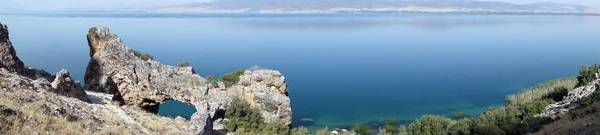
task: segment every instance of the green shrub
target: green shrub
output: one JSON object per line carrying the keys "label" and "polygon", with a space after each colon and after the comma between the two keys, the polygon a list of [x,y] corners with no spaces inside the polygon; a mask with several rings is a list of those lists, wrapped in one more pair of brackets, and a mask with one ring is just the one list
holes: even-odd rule
{"label": "green shrub", "polygon": [[[520,119],[519,118],[518,111],[514,109],[510,108],[501,107],[497,108],[490,107],[476,120],[477,126],[478,127],[482,127],[487,128],[484,130],[487,130],[494,131],[496,129],[490,126],[495,126],[497,127],[505,133],[508,134],[513,135],[520,134],[524,134],[523,127],[523,126]],[[491,129],[495,129],[493,130],[489,130]],[[483,126],[480,125],[485,125]],[[482,134],[484,133],[479,133]]]}
{"label": "green shrub", "polygon": [[308,129],[302,126],[300,126],[300,127],[292,129],[291,131],[291,135],[309,135],[310,133]]}
{"label": "green shrub", "polygon": [[472,120],[468,119],[461,119],[463,120],[459,120],[456,124],[453,124],[450,128],[448,132],[448,134],[453,135],[470,135],[471,133]]}
{"label": "green shrub", "polygon": [[592,81],[594,80],[594,74],[598,72],[599,66],[598,64],[592,64],[589,68],[585,65],[581,65],[583,66],[579,69],[579,75],[577,76],[578,82],[578,86],[581,86],[586,85]]}
{"label": "green shrub", "polygon": [[220,122],[225,125],[227,130],[231,132],[235,132],[239,129],[244,129],[245,132],[258,132],[259,127],[263,122],[264,120],[261,115],[258,109],[251,107],[251,105],[245,101],[236,97],[232,99],[232,100],[228,108],[225,113],[225,118],[229,120]]}
{"label": "green shrub", "polygon": [[392,125],[385,125],[384,129],[385,131],[385,133],[395,134],[399,134],[400,132],[400,130]]}
{"label": "green shrub", "polygon": [[506,135],[506,133],[496,125],[495,125],[491,123],[485,123],[477,122],[473,127],[473,134],[488,135]]}
{"label": "green shrub", "polygon": [[533,116],[537,114],[541,113],[541,111],[545,109],[548,105],[554,103],[554,101],[550,99],[547,99],[543,100],[538,100],[525,103],[518,105],[518,107],[523,115],[528,116]]}
{"label": "green shrub", "polygon": [[290,127],[280,120],[276,120],[265,124],[260,125],[259,129],[261,130],[260,134],[280,135],[289,135],[290,133]]}
{"label": "green shrub", "polygon": [[264,123],[264,119],[257,108],[253,108],[250,104],[243,100],[236,97],[232,99],[232,100],[228,108],[225,113],[225,118],[229,120],[225,121],[222,121],[221,124],[225,125],[227,131],[237,134],[264,134],[283,135],[287,135],[290,131],[289,126],[285,122],[277,120],[268,123]]}
{"label": "green shrub", "polygon": [[536,100],[541,100],[547,98],[561,97],[566,95],[565,88],[567,92],[572,90],[577,84],[577,78],[571,77],[561,78],[552,80],[523,89],[516,94],[512,94],[507,96],[506,100],[509,105],[513,106],[524,103]]}
{"label": "green shrub", "polygon": [[425,115],[421,117],[421,118],[414,121],[409,125],[408,130],[408,134],[411,135],[442,135],[447,134],[447,132],[451,125],[455,123],[453,120],[445,118],[445,117],[437,115]]}
{"label": "green shrub", "polygon": [[373,133],[373,129],[367,125],[365,124],[359,124],[355,125],[352,129],[353,130],[357,133],[363,135],[369,135]]}
{"label": "green shrub", "polygon": [[183,61],[179,63],[178,62],[178,67],[189,67],[190,65],[191,64],[187,61]]}
{"label": "green shrub", "polygon": [[399,135],[407,135],[408,133],[407,134],[407,129],[405,125],[400,125],[399,130]]}
{"label": "green shrub", "polygon": [[328,129],[328,127],[326,127],[322,129],[318,129],[315,133],[315,135],[330,135],[330,133]]}
{"label": "green shrub", "polygon": [[148,60],[153,60],[154,58],[152,55],[148,54],[143,54],[138,57],[145,61]]}
{"label": "green shrub", "polygon": [[240,69],[233,72],[225,74],[219,78],[219,82],[222,82],[227,86],[225,87],[229,87],[235,84],[239,81],[240,78],[239,77],[244,74],[245,71]]}
{"label": "green shrub", "polygon": [[135,56],[139,58],[141,58],[139,57],[143,54],[142,53],[136,50],[132,50]]}
{"label": "green shrub", "polygon": [[452,118],[457,119],[462,119],[467,117],[467,114],[463,112],[456,112],[452,114]]}
{"label": "green shrub", "polygon": [[205,77],[207,81],[209,84],[210,85],[213,87],[217,86],[218,85],[216,80],[215,79],[214,75],[211,74],[211,75]]}
{"label": "green shrub", "polygon": [[148,54],[144,54],[136,50],[131,49],[131,50],[134,54],[135,56],[145,61],[150,59],[151,60],[155,59],[154,58],[152,55]]}

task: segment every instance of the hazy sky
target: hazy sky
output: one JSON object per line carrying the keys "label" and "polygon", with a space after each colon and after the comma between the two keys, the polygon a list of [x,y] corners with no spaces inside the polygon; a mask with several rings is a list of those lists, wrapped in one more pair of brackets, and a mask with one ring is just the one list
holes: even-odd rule
{"label": "hazy sky", "polygon": [[[0,10],[13,10],[17,9],[24,10],[50,10],[65,9],[82,8],[113,7],[132,7],[139,8],[155,6],[159,5],[180,4],[191,2],[200,2],[211,1],[209,0],[1,0]],[[552,2],[563,3],[578,4],[592,6],[596,6],[600,5],[600,0],[497,0],[495,1],[512,2],[510,3],[524,4],[538,2]]]}

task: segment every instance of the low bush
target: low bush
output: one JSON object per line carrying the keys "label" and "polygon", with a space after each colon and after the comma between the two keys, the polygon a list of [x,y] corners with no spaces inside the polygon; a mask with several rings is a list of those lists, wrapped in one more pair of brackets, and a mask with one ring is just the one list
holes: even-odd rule
{"label": "low bush", "polygon": [[556,102],[550,99],[545,99],[543,100],[538,100],[525,103],[518,105],[518,107],[522,114],[526,116],[533,116],[537,114],[541,113],[541,111],[545,109],[548,105],[553,103]]}
{"label": "low bush", "polygon": [[210,86],[214,87],[218,85],[216,80],[215,79],[214,75],[211,74],[211,75],[205,77],[205,78],[209,84]]}
{"label": "low bush", "polygon": [[183,61],[179,63],[178,62],[178,67],[189,67],[190,65],[191,64],[187,61]]}
{"label": "low bush", "polygon": [[291,131],[291,135],[309,135],[310,133],[308,129],[302,126],[300,126],[300,127],[292,129]]}
{"label": "low bush", "polygon": [[225,125],[227,131],[235,133],[236,135],[241,134],[241,135],[250,134],[265,134],[282,135],[286,135],[290,133],[290,130],[288,125],[281,121],[276,120],[268,123],[264,123],[264,119],[257,108],[253,108],[249,103],[239,98],[235,97],[232,100],[228,108],[225,113],[225,118],[229,120],[225,121],[222,121],[221,124]]}
{"label": "low bush", "polygon": [[398,128],[397,128],[392,125],[385,125],[385,127],[383,128],[385,131],[385,133],[395,134],[399,134],[399,132],[400,132]]}
{"label": "low bush", "polygon": [[470,135],[471,133],[471,128],[473,121],[469,119],[464,119],[460,120],[455,124],[451,126],[448,132],[448,134],[453,135]]}
{"label": "low bush", "polygon": [[233,72],[225,74],[219,78],[219,82],[223,82],[226,86],[227,87],[229,87],[237,83],[240,79],[239,77],[244,74],[245,71],[240,69]]}
{"label": "low bush", "polygon": [[437,115],[425,115],[421,117],[421,118],[414,121],[409,125],[408,130],[408,135],[440,135],[447,134],[448,129],[455,123],[453,120]]}
{"label": "low bush", "polygon": [[153,60],[154,58],[152,55],[148,54],[143,54],[139,56],[139,58],[145,61],[148,60]]}
{"label": "low bush", "polygon": [[369,135],[373,133],[373,129],[367,125],[365,124],[358,124],[356,125],[351,129],[355,132],[361,135]]}

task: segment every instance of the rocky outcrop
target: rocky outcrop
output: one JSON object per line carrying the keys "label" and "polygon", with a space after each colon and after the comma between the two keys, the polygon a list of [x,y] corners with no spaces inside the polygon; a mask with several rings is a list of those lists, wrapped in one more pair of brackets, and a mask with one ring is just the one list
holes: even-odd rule
{"label": "rocky outcrop", "polygon": [[78,81],[71,77],[68,71],[64,69],[61,70],[61,71],[56,74],[56,78],[54,80],[51,84],[52,88],[51,90],[55,93],[66,96],[72,97],[88,102],[89,100],[86,93],[82,88],[79,81]]}
{"label": "rocky outcrop", "polygon": [[588,85],[576,88],[569,92],[567,96],[566,96],[560,101],[549,105],[539,114],[535,116],[541,116],[550,117],[554,118],[559,117],[569,112],[569,111],[580,107],[580,106],[579,102],[584,98],[588,97],[600,88],[600,80],[595,80],[588,84]]}
{"label": "rocky outcrop", "polygon": [[222,118],[232,96],[243,97],[253,105],[259,108],[267,122],[274,120],[282,120],[290,125],[291,121],[291,109],[286,80],[280,72],[272,70],[262,70],[246,71],[237,84],[228,88],[221,86],[217,88],[211,88],[206,80],[195,73],[192,67],[176,67],[162,64],[152,60],[143,60],[135,56],[132,49],[125,46],[119,37],[106,28],[93,27],[87,34],[91,59],[85,75],[85,89],[102,92],[115,94],[116,99],[127,105],[139,106],[150,112],[157,112],[160,104],[168,100],[175,100],[195,106],[198,112],[193,115],[190,126],[199,134],[211,133],[213,121]]}
{"label": "rocky outcrop", "polygon": [[[3,81],[8,83],[2,83],[3,88],[14,88],[29,89],[39,91],[49,91],[61,95],[77,98],[84,101],[88,102],[87,96],[81,88],[79,82],[73,79],[64,68],[56,77],[55,77],[44,71],[29,67],[25,67],[22,61],[16,56],[16,52],[9,39],[8,30],[6,25],[0,23],[0,61],[0,76]],[[54,81],[51,84],[50,81]]]}
{"label": "rocky outcrop", "polygon": [[15,72],[20,73],[24,71],[24,63],[17,57],[16,52],[9,39],[9,34],[8,29],[6,25],[0,23],[0,59],[1,63],[0,64],[0,68],[4,68],[12,72]]}
{"label": "rocky outcrop", "polygon": [[286,83],[285,78],[279,71],[269,70],[259,70],[251,71],[247,70],[244,75],[240,76],[240,80],[238,84],[232,88],[233,90],[237,89],[241,89],[246,100],[253,105],[257,107],[261,110],[261,113],[267,122],[275,120],[281,120],[290,124],[292,117],[292,111],[288,94],[287,84]]}
{"label": "rocky outcrop", "polygon": [[163,65],[155,61],[150,60],[146,61],[141,59],[134,55],[133,50],[125,46],[120,38],[106,28],[92,28],[88,34],[88,40],[90,51],[91,59],[86,71],[85,78],[86,88],[93,91],[100,91],[108,93],[116,93],[125,105],[134,105],[139,106],[150,112],[157,112],[160,104],[167,100],[175,100],[197,106],[207,97],[205,95],[208,89],[206,80],[194,73],[192,68],[185,68]]}

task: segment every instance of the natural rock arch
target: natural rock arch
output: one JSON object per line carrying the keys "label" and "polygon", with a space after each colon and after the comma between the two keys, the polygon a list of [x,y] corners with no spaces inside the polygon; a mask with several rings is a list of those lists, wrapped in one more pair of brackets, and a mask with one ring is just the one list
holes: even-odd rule
{"label": "natural rock arch", "polygon": [[210,88],[206,79],[196,74],[192,67],[179,67],[164,65],[152,60],[143,60],[134,55],[134,51],[124,45],[120,38],[105,27],[95,27],[90,29],[87,36],[91,59],[85,74],[85,89],[89,90],[115,94],[114,99],[126,105],[138,106],[150,112],[157,112],[160,104],[168,100],[174,100],[192,105],[198,110],[191,118],[191,127],[199,134],[208,134],[212,132],[213,121],[222,118],[218,115],[226,109],[231,96],[237,96],[242,97],[260,109],[267,122],[277,119],[282,120],[291,125],[291,109],[287,86],[284,77],[278,71],[268,70],[247,71],[240,78],[240,82],[229,88]]}

